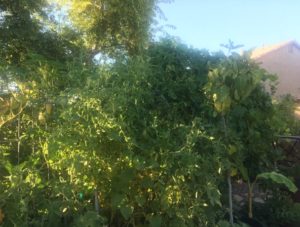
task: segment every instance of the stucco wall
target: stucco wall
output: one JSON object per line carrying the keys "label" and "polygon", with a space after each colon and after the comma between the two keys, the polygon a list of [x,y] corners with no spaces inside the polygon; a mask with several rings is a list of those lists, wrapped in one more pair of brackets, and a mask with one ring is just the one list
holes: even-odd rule
{"label": "stucco wall", "polygon": [[299,48],[294,45],[288,45],[275,50],[270,52],[260,57],[256,58],[256,62],[261,62],[261,66],[269,72],[277,75],[279,84],[277,88],[276,96],[283,95],[289,93],[295,97],[295,98],[300,99],[300,52]]}

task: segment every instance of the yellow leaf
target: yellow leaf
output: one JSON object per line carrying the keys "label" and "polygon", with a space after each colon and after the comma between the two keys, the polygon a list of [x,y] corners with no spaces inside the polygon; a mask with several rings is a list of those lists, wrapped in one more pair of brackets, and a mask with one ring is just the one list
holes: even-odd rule
{"label": "yellow leaf", "polygon": [[237,175],[237,170],[238,169],[235,168],[231,169],[231,174],[229,174],[233,177]]}
{"label": "yellow leaf", "polygon": [[231,155],[237,152],[237,150],[236,146],[232,145],[229,145],[229,147],[228,151],[230,155]]}
{"label": "yellow leaf", "polygon": [[46,122],[45,114],[43,112],[39,112],[38,119],[41,124],[45,124]]}

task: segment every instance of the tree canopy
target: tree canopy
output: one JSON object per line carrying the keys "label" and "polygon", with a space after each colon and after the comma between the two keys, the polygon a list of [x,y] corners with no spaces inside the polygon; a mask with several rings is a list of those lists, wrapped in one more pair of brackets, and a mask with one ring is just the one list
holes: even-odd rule
{"label": "tree canopy", "polygon": [[[158,2],[153,0],[52,0],[23,0],[7,1],[0,1],[0,56],[0,212],[0,223],[4,226],[187,226],[223,226],[227,217],[227,196],[226,177],[245,180],[250,186],[261,178],[285,185],[294,190],[293,182],[273,170],[280,155],[273,150],[273,143],[277,134],[287,130],[287,121],[282,116],[292,112],[288,109],[281,113],[262,84],[274,78],[263,70],[246,55],[214,53],[191,48],[171,38],[153,41],[151,30]],[[98,61],[105,56],[109,57],[108,61]],[[290,117],[289,122],[296,122]]]}

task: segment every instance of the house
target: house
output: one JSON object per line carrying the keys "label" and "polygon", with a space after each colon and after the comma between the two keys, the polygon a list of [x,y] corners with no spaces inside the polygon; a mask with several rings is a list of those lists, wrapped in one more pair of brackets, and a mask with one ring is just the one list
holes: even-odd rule
{"label": "house", "polygon": [[[287,94],[290,94],[296,98],[295,116],[300,120],[300,46],[297,42],[293,41],[289,41],[275,45],[267,46],[261,48],[255,49],[252,53],[251,58],[262,65],[260,66],[269,72],[278,76],[278,82],[277,90],[275,96],[279,96]],[[280,139],[287,139],[291,143],[289,152],[293,153],[287,153],[286,160],[288,160],[290,165],[296,166],[299,165],[299,156],[299,144],[296,144],[300,141],[298,136],[284,136]],[[295,202],[300,202],[300,190],[298,190],[292,197]],[[295,176],[296,183],[298,188],[300,184],[300,180],[299,176]]]}
{"label": "house", "polygon": [[266,69],[270,73],[278,75],[278,83],[277,90],[275,95],[278,97],[286,94],[290,94],[300,101],[300,45],[295,41],[289,41],[283,43],[267,46],[253,50],[251,57],[253,59],[257,62],[260,63],[262,68]]}

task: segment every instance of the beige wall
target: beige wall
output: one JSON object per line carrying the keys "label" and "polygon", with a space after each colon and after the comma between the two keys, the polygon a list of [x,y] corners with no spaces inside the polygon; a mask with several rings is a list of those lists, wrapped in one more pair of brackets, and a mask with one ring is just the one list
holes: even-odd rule
{"label": "beige wall", "polygon": [[300,99],[300,50],[296,46],[291,44],[291,45],[284,46],[276,50],[270,52],[262,56],[255,59],[258,62],[262,62],[261,66],[269,72],[277,75],[279,84],[277,88],[277,92],[276,95],[278,96],[289,93],[294,96],[298,99]]}

